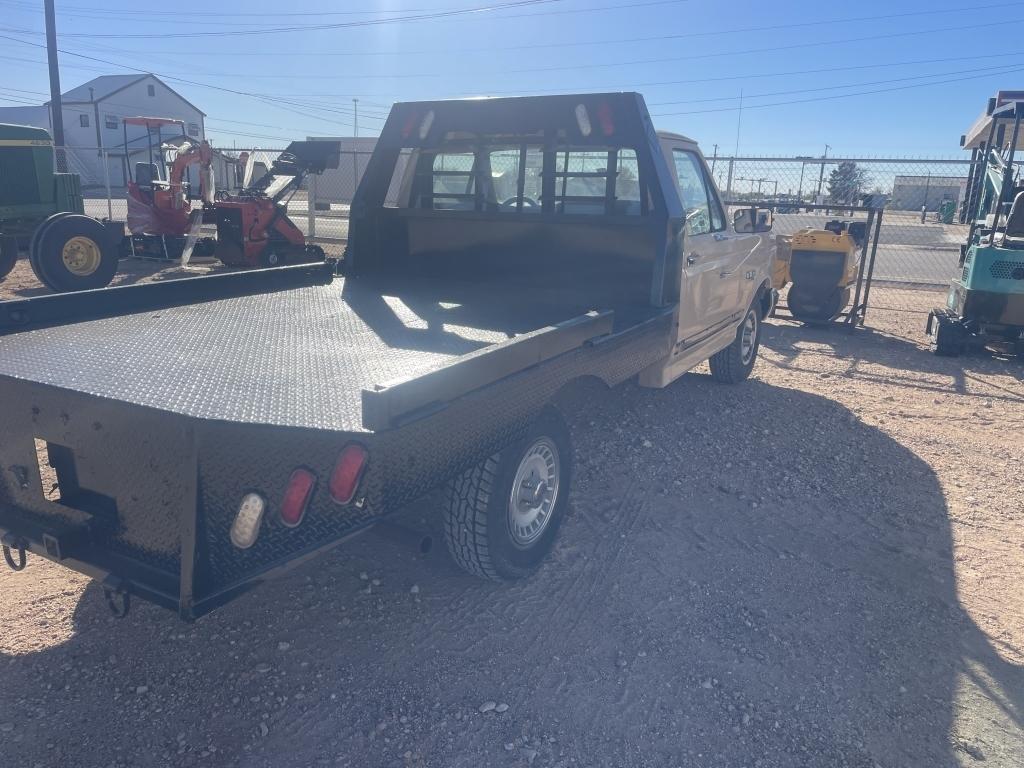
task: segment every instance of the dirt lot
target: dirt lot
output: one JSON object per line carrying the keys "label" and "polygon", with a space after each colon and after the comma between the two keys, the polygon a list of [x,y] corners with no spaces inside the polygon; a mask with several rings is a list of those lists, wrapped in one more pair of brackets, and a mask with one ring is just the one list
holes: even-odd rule
{"label": "dirt lot", "polygon": [[[919,316],[877,311],[857,334],[771,323],[753,380],[734,389],[713,384],[701,369],[661,392],[627,386],[585,405],[574,418],[577,464],[573,508],[552,561],[528,582],[502,587],[464,576],[441,551],[423,558],[375,536],[356,540],[190,625],[153,606],[137,605],[126,621],[112,619],[95,584],[34,557],[25,573],[0,572],[4,624],[0,633],[0,764],[27,766],[565,766],[864,766],[1023,765],[1024,761],[1024,481],[1024,363],[981,356],[939,361],[923,351]],[[430,499],[407,512],[414,521],[430,518]]]}

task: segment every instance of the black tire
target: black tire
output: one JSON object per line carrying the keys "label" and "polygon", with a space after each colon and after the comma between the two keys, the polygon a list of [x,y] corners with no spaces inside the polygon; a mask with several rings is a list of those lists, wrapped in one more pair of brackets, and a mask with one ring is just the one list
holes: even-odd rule
{"label": "black tire", "polygon": [[[117,245],[101,222],[82,214],[71,214],[49,220],[35,238],[31,259],[32,267],[40,281],[55,292],[66,292],[105,287],[112,279],[117,269],[119,259]],[[87,254],[76,271],[66,257],[68,253],[77,254],[83,252]],[[84,250],[76,250],[76,238]]]}
{"label": "black tire", "polygon": [[192,256],[196,258],[201,258],[214,257],[216,250],[216,240],[212,237],[200,237],[193,246]]}
{"label": "black tire", "polygon": [[736,332],[736,336],[730,345],[713,355],[709,360],[710,371],[714,380],[721,383],[736,384],[743,382],[748,378],[755,365],[760,344],[761,324],[759,298],[748,309]]}
{"label": "black tire", "polygon": [[957,357],[964,351],[965,335],[964,330],[958,322],[944,313],[934,313],[930,320],[932,331],[930,338],[930,347],[935,356],[946,357]]}
{"label": "black tire", "polygon": [[787,307],[794,318],[802,322],[813,325],[829,324],[838,317],[849,301],[850,297],[849,289],[834,288],[826,297],[820,297],[810,290],[806,290],[794,283],[790,288],[787,298]]}
{"label": "black tire", "polygon": [[50,225],[58,221],[74,214],[71,212],[61,212],[52,215],[43,221],[33,232],[30,241],[28,249],[30,264],[35,275],[43,284],[49,287],[49,283],[42,276],[42,268],[37,262],[36,255],[38,251],[38,243],[41,236]]}
{"label": "black tire", "polygon": [[273,243],[269,243],[260,254],[259,259],[260,266],[267,268],[284,265],[287,261],[282,247]]}
{"label": "black tire", "polygon": [[18,258],[19,252],[17,239],[12,236],[0,236],[0,280],[3,280],[14,268]]}
{"label": "black tire", "polygon": [[[464,570],[474,575],[497,581],[520,579],[534,572],[551,549],[566,513],[572,475],[572,450],[568,427],[558,410],[548,407],[522,438],[451,481],[447,486],[444,513],[445,539],[454,560]],[[514,516],[510,499],[520,466],[537,447],[542,451],[554,451],[558,483],[548,511],[531,539],[525,541],[527,529],[521,528],[518,536],[512,532]],[[520,501],[526,515],[544,507],[530,507],[527,501]],[[550,482],[532,489],[545,488],[549,494],[553,487]]]}

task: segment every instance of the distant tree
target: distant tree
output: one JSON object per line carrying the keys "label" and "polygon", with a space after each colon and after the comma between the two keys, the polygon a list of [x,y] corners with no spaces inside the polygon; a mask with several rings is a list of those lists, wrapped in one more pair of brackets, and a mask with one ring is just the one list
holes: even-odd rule
{"label": "distant tree", "polygon": [[830,173],[827,184],[831,202],[838,204],[853,204],[858,198],[867,183],[867,173],[862,169],[858,168],[854,161],[843,161]]}

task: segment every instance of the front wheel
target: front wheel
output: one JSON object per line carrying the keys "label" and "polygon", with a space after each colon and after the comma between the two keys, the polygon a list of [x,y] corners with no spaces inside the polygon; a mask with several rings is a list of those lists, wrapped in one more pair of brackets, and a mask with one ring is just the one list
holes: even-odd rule
{"label": "front wheel", "polygon": [[965,332],[958,318],[951,317],[949,313],[939,310],[930,314],[926,331],[929,335],[930,347],[935,356],[950,357],[957,357],[963,352]]}
{"label": "front wheel", "polygon": [[552,548],[566,510],[572,474],[572,451],[568,428],[558,410],[548,407],[534,423],[523,438],[452,480],[447,487],[444,517],[446,543],[456,563],[471,574],[498,581],[522,578],[533,572]]}
{"label": "front wheel", "polygon": [[761,331],[761,322],[757,301],[748,309],[732,343],[711,357],[709,363],[711,374],[714,380],[724,383],[737,384],[747,379],[752,371],[755,364],[759,348]]}

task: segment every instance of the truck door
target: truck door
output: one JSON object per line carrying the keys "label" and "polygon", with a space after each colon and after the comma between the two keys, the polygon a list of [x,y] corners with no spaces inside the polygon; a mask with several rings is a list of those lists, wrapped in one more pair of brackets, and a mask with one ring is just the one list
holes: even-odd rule
{"label": "truck door", "polygon": [[740,275],[736,274],[741,262],[739,237],[727,227],[723,208],[695,146],[674,146],[671,152],[679,193],[686,217],[682,274],[680,290],[678,339],[684,349],[700,342],[731,322],[741,309],[737,304]]}

